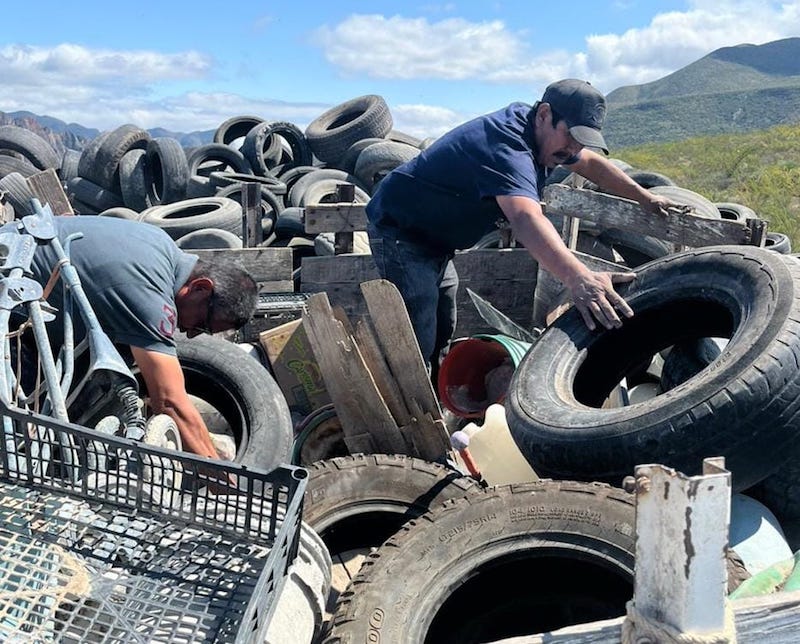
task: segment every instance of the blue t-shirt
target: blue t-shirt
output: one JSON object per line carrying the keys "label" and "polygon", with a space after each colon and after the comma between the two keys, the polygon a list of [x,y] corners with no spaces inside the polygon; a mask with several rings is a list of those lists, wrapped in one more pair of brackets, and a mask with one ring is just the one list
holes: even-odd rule
{"label": "blue t-shirt", "polygon": [[539,201],[539,187],[544,169],[538,167],[534,157],[533,111],[531,104],[513,103],[502,109],[471,120],[448,132],[414,158],[395,169],[382,179],[366,207],[368,217],[373,223],[398,229],[398,235],[446,252],[471,247],[496,225],[504,216],[496,201],[496,196],[525,196]]}
{"label": "blue t-shirt", "polygon": [[[176,354],[174,334],[178,329],[175,294],[188,279],[199,257],[181,250],[163,230],[150,224],[111,217],[91,216],[59,216],[54,218],[57,236],[63,245],[68,235],[79,232],[84,236],[71,242],[69,254],[72,265],[76,268],[82,287],[102,329],[114,343],[142,348],[172,355]],[[32,264],[33,278],[45,285],[58,258],[51,244],[45,244],[37,247]],[[46,326],[54,348],[60,346],[62,337],[61,314]],[[60,311],[62,307],[62,282],[61,279],[46,300]],[[76,324],[76,343],[85,333],[75,303],[72,314]]]}

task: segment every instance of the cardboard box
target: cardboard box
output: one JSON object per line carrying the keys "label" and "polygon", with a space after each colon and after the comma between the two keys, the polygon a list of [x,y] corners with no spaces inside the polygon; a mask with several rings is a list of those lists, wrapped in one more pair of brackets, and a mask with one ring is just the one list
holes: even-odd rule
{"label": "cardboard box", "polygon": [[301,320],[294,320],[259,334],[259,340],[268,358],[276,380],[284,395],[290,408],[305,415],[331,402],[323,379]]}

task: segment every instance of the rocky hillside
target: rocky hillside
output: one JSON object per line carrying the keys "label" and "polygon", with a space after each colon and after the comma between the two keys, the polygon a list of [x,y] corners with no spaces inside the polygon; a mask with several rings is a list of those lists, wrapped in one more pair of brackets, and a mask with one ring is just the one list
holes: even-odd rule
{"label": "rocky hillside", "polygon": [[659,80],[642,85],[622,87],[608,94],[608,114],[604,131],[610,146],[616,147],[681,140],[692,136],[744,132],[800,122],[800,38],[789,38],[758,46],[746,44],[722,48]]}

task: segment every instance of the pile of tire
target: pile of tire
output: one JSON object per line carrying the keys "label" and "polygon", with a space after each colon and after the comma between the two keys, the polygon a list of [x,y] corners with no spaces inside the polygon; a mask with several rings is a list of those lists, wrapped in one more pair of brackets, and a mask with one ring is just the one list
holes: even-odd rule
{"label": "pile of tire", "polygon": [[[24,180],[36,171],[55,168],[76,213],[137,219],[163,228],[183,249],[238,248],[243,246],[242,215],[243,192],[247,184],[257,184],[260,198],[261,238],[259,245],[289,247],[293,252],[296,282],[302,258],[309,255],[329,255],[334,253],[333,233],[307,234],[304,229],[304,207],[308,204],[336,201],[339,185],[354,185],[356,203],[366,203],[383,175],[415,155],[428,143],[393,129],[393,118],[383,97],[369,94],[346,101],[322,113],[303,130],[293,123],[246,115],[232,117],[216,127],[212,142],[185,150],[176,138],[155,135],[131,123],[101,133],[81,151],[67,149],[61,159],[45,139],[17,125],[0,127],[0,188],[7,194],[5,220],[29,213],[31,193]],[[357,232],[354,253],[370,253],[366,233]]]}

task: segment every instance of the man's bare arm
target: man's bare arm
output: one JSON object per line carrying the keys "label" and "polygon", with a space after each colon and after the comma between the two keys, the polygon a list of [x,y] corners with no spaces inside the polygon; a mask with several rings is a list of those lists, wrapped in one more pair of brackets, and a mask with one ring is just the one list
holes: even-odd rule
{"label": "man's bare arm", "polygon": [[536,200],[521,196],[498,196],[497,201],[510,223],[516,239],[523,244],[538,263],[566,286],[570,290],[573,300],[588,328],[595,329],[595,319],[608,329],[622,325],[618,313],[630,318],[633,312],[622,297],[613,289],[613,284],[634,280],[635,273],[595,272],[586,267],[566,246],[555,228],[544,215],[540,205]]}
{"label": "man's bare arm", "polygon": [[186,391],[183,372],[177,357],[136,347],[131,347],[134,359],[140,370],[146,386],[153,412],[167,414],[176,422],[185,449],[198,455],[211,458],[218,458],[218,454],[211,440],[210,435],[202,417],[193,404]]}

